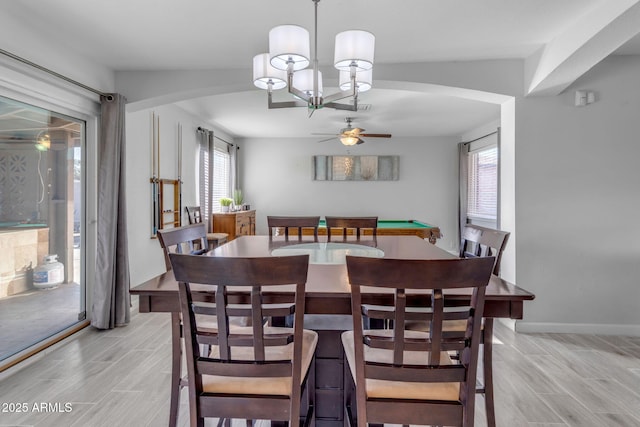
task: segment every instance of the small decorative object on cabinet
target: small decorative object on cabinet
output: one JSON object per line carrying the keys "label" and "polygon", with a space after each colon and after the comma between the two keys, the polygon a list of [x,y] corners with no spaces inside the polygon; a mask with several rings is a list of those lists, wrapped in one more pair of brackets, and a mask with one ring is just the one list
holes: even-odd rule
{"label": "small decorative object on cabinet", "polygon": [[237,211],[244,210],[243,207],[243,202],[244,198],[243,193],[241,189],[235,189],[234,192],[233,196],[234,202],[234,210]]}
{"label": "small decorative object on cabinet", "polygon": [[233,200],[229,198],[221,198],[220,201],[222,212],[229,212],[231,204],[233,203]]}
{"label": "small decorative object on cabinet", "polygon": [[245,235],[255,235],[255,210],[247,210],[245,211],[241,211],[225,213],[215,213],[212,215],[213,231],[215,233],[227,233],[229,242],[237,237]]}

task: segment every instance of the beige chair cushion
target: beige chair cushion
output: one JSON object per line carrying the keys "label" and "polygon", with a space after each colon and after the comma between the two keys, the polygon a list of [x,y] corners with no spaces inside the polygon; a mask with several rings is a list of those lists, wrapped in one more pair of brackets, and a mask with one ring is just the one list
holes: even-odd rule
{"label": "beige chair cushion", "polygon": [[[462,332],[466,331],[468,321],[465,319],[461,319],[459,320],[447,320],[443,321],[443,326],[442,330],[446,332],[453,332],[458,331]],[[408,330],[428,332],[430,328],[428,322],[424,321],[407,321],[405,325]],[[484,328],[484,321],[482,324],[482,328]]]}
{"label": "beige chair cushion", "polygon": [[[366,394],[368,398],[385,398],[431,400],[440,400],[455,401],[459,400],[460,383],[422,383],[368,379],[366,383]],[[355,382],[355,366],[354,331],[347,331],[341,335],[346,357]],[[365,361],[392,363],[393,359],[393,350],[371,348],[365,345]],[[404,351],[404,360],[406,364],[426,365],[428,360],[428,352]],[[393,330],[372,330],[363,332],[367,334],[381,336],[392,336]],[[406,331],[405,338],[423,338],[428,337],[424,332]],[[441,364],[450,364],[454,363],[446,352],[441,352]]]}
{"label": "beige chair cushion", "polygon": [[[235,377],[202,375],[203,392],[231,394],[260,394],[290,396],[292,388],[290,377],[263,378],[247,377]],[[303,336],[301,374],[301,381],[303,381],[310,367],[318,340],[318,334],[314,331],[304,329]],[[292,358],[293,348],[293,342],[286,346],[265,347],[265,354],[266,360],[284,360]],[[247,360],[254,360],[253,347],[231,347],[231,354],[234,359]],[[265,327],[265,334],[293,333],[292,329],[287,328]],[[244,328],[238,327],[233,329],[233,333],[251,333],[251,328]],[[215,358],[219,357],[219,346],[212,346],[211,357]]]}
{"label": "beige chair cushion", "polygon": [[206,237],[208,241],[224,241],[228,238],[228,234],[226,233],[208,233],[207,232]]}

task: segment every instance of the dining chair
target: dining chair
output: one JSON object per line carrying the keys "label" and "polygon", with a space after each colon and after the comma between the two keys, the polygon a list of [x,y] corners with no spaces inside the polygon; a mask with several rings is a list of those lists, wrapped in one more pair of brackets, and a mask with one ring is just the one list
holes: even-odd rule
{"label": "dining chair", "polygon": [[[510,235],[508,232],[470,224],[464,226],[461,238],[460,253],[460,258],[469,258],[487,256],[491,256],[495,258],[493,273],[499,277],[502,255]],[[476,391],[485,395],[485,409],[488,427],[496,427],[493,379],[493,318],[485,318],[483,322],[481,343],[483,358],[483,384]],[[447,327],[452,329],[464,327],[459,323],[451,322]]]}
{"label": "dining chair", "polygon": [[167,271],[172,268],[169,257],[169,253],[178,253],[201,254],[205,253],[208,249],[205,226],[202,222],[185,226],[159,230],[157,234],[159,242],[164,252],[165,264]]}
{"label": "dining chair", "polygon": [[[228,237],[228,233],[215,233],[207,231],[207,241],[209,245],[210,249],[212,249],[222,244],[226,243]],[[189,224],[203,223],[201,209],[199,206],[193,206],[191,207],[185,207],[187,213]]]}
{"label": "dining chair", "polygon": [[[302,411],[306,426],[314,422],[314,354],[318,338],[317,332],[303,329],[303,321],[308,263],[308,255],[277,257],[237,258],[229,257],[202,257],[171,253],[170,258],[179,289],[181,311],[184,321],[185,348],[188,378],[190,425],[204,427],[204,418],[214,417],[221,420],[240,419],[252,420],[263,419],[288,422],[290,426],[299,424]],[[294,315],[293,328],[278,328],[264,325],[260,319],[270,316]],[[269,302],[264,290],[280,285],[291,285],[294,292],[281,294],[276,303]],[[243,328],[230,328],[229,316],[249,316],[253,318],[252,326]],[[217,326],[200,325],[207,317],[215,319]],[[203,353],[199,344],[210,344],[210,353]],[[306,410],[301,410],[302,396],[306,388]],[[202,290],[209,291],[208,298],[203,298]]]}
{"label": "dining chair", "polygon": [[349,229],[355,230],[356,238],[360,239],[362,229],[371,229],[373,237],[377,237],[377,231],[378,217],[345,217],[325,216],[325,220],[327,229],[328,240],[331,240],[332,230],[337,228],[341,229],[341,233],[344,240],[346,238]]}
{"label": "dining chair", "polygon": [[302,238],[303,229],[313,229],[314,241],[318,241],[318,229],[320,218],[320,216],[267,216],[267,221],[269,232],[269,238],[274,236],[274,228],[277,236],[281,229],[284,229],[284,235],[286,240],[288,240],[290,233],[289,229],[295,229],[299,240]]}
{"label": "dining chair", "polygon": [[491,256],[495,257],[495,264],[493,274],[499,275],[502,255],[507,243],[510,233],[508,232],[489,228],[471,224],[467,224],[462,231],[459,256],[462,258],[467,258],[483,256]]}
{"label": "dining chair", "polygon": [[[491,256],[495,259],[492,274],[500,275],[500,265],[503,253],[509,236],[509,232],[469,224],[462,230],[459,258],[470,258]],[[483,382],[477,386],[476,392],[484,395],[487,427],[496,427],[494,390],[493,383],[493,318],[484,318],[482,325],[481,343],[482,347],[482,362]],[[447,331],[464,331],[466,324],[462,321],[451,320],[444,322],[443,328]],[[410,322],[407,327],[412,330],[428,331],[430,325],[426,322]]]}
{"label": "dining chair", "polygon": [[[171,253],[199,255],[206,253],[207,249],[207,245],[205,224],[201,222],[181,227],[158,230],[158,240],[163,250],[165,262],[166,271],[172,270],[172,265],[169,257]],[[171,388],[172,392],[171,397],[169,415],[170,419],[169,426],[175,426],[177,422],[179,407],[179,391],[188,384],[187,378],[182,378],[181,372],[182,362],[182,348],[179,341],[172,341],[172,363]],[[182,321],[180,313],[172,312],[172,334],[183,337],[183,332]]]}
{"label": "dining chair", "polygon": [[[345,412],[352,426],[364,427],[369,423],[411,424],[472,427],[474,422],[477,365],[485,291],[490,278],[494,260],[489,258],[432,260],[370,258],[347,256],[346,261],[351,291],[353,330],[341,334],[347,362],[345,377],[350,384],[345,389]],[[447,291],[457,288],[472,288],[471,304],[466,307],[447,307]],[[368,305],[362,301],[361,286],[384,288],[390,291],[386,302],[376,301],[376,305]],[[392,329],[364,330],[362,316],[393,322]],[[462,333],[443,331],[443,321],[452,319],[464,320],[468,327]],[[429,322],[431,326],[428,332],[405,330],[405,322],[419,320]],[[450,357],[451,351],[463,355],[457,362]],[[425,291],[430,293],[425,303]]]}

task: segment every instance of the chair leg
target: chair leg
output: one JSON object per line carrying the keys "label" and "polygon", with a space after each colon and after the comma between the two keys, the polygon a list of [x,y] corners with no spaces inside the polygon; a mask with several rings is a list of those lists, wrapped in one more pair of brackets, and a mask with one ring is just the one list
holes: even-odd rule
{"label": "chair leg", "polygon": [[496,427],[494,401],[494,396],[492,360],[492,356],[493,350],[492,346],[493,336],[493,318],[484,318],[483,341],[483,362],[484,384],[485,409],[487,420],[487,427]]}
{"label": "chair leg", "polygon": [[356,416],[355,392],[355,386],[348,363],[346,360],[343,365],[344,390],[343,391],[343,408],[344,412],[343,416],[344,422],[344,427],[356,427]]}
{"label": "chair leg", "polygon": [[177,424],[178,413],[179,407],[180,388],[181,374],[181,324],[180,313],[171,313],[172,356],[171,379],[170,411],[169,416],[169,427],[175,427]]}

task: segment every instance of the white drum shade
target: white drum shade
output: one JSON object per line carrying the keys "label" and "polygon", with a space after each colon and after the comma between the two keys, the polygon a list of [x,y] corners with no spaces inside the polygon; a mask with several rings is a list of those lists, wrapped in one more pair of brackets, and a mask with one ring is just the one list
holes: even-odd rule
{"label": "white drum shade", "polygon": [[351,65],[355,65],[358,71],[365,71],[373,68],[375,44],[375,37],[372,33],[361,30],[350,30],[336,34],[335,40],[334,67],[340,70],[349,70]]}
{"label": "white drum shade", "polygon": [[254,85],[259,88],[265,90],[269,88],[269,82],[272,82],[272,89],[276,90],[284,88],[287,86],[287,81],[286,72],[275,68],[270,63],[270,57],[269,53],[264,53],[255,56],[253,59],[253,77]]}
{"label": "white drum shade", "polygon": [[310,51],[309,32],[304,28],[296,25],[282,25],[273,28],[269,33],[269,52],[271,59],[271,65],[277,69],[286,70],[288,61],[292,61],[294,71],[301,70],[305,68],[309,65]]}
{"label": "white drum shade", "polygon": [[[314,77],[313,79],[314,69],[307,69],[296,72],[293,76],[293,86],[299,90],[311,96],[314,96],[313,91]],[[319,94],[316,96],[322,96],[323,91],[322,78],[322,73],[318,70],[318,88]]]}
{"label": "white drum shade", "polygon": [[[364,92],[372,88],[372,69],[369,70],[365,71],[356,72],[356,85],[359,92]],[[350,71],[339,71],[339,84],[340,90],[351,90],[351,84]]]}

